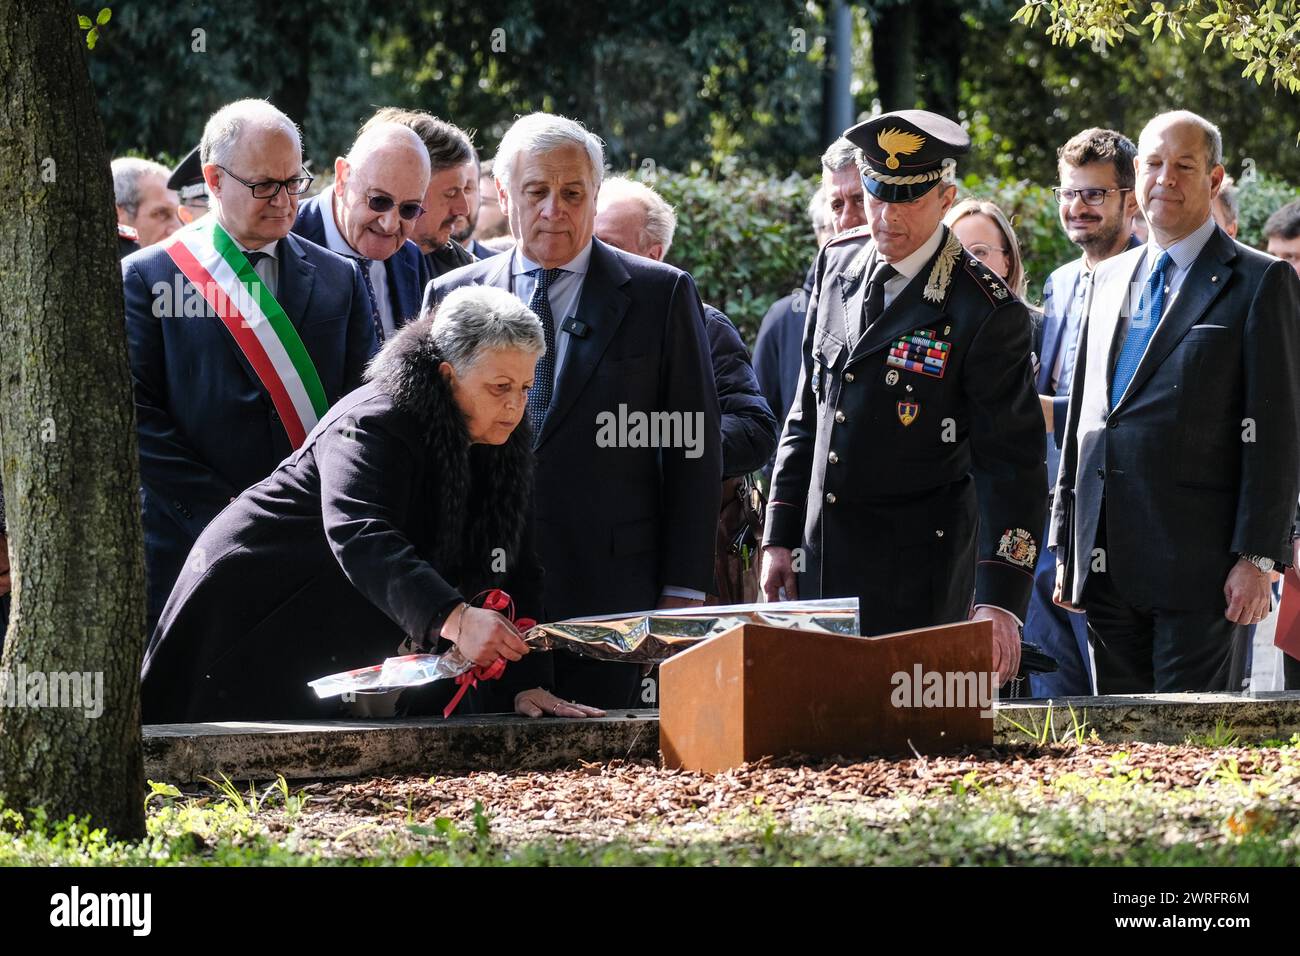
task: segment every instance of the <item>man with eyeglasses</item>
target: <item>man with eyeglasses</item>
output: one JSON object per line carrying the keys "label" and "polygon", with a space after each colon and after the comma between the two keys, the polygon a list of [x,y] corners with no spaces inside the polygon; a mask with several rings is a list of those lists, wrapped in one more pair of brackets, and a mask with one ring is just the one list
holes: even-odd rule
{"label": "man with eyeglasses", "polygon": [[1099,694],[1240,690],[1246,629],[1269,615],[1272,571],[1293,562],[1292,534],[1300,476],[1300,281],[1288,265],[1231,239],[1212,219],[1211,205],[1224,177],[1222,137],[1213,122],[1181,109],[1154,117],[1141,132],[1135,163],[1138,199],[1151,229],[1147,244],[1112,257],[1096,268],[1081,330],[1049,540],[1058,560],[1057,599],[1062,606],[1086,612]]}
{"label": "man with eyeglasses", "polygon": [[218,555],[189,554],[201,531],[234,496],[265,477],[298,446],[331,403],[361,384],[364,366],[377,347],[364,282],[355,263],[290,234],[300,195],[312,181],[303,171],[299,131],[288,117],[263,100],[241,100],[218,110],[206,124],[200,149],[202,173],[211,198],[212,214],[177,231],[170,239],[123,259],[126,321],[138,423],[150,630],[155,622],[185,561],[214,562]]}
{"label": "man with eyeglasses", "polygon": [[[1075,135],[1058,150],[1059,186],[1054,189],[1063,230],[1083,255],[1055,270],[1044,283],[1042,353],[1036,381],[1047,432],[1047,474],[1049,490],[1055,485],[1084,304],[1093,272],[1099,263],[1140,244],[1131,229],[1138,211],[1133,163],[1137,148],[1125,135],[1111,129],[1089,128]],[[1093,693],[1085,618],[1058,607],[1052,599],[1056,573],[1056,558],[1044,547],[1036,567],[1034,589],[1025,626],[1025,640],[1042,648],[1059,662],[1055,673],[1030,675],[1030,692],[1034,697],[1058,697]]]}
{"label": "man with eyeglasses", "polygon": [[418,315],[425,284],[433,277],[419,248],[411,239],[417,221],[425,214],[424,198],[430,177],[430,157],[418,134],[402,123],[382,119],[365,123],[346,156],[336,158],[334,188],[303,202],[292,231],[341,255],[359,260],[370,298],[372,320],[380,343]]}
{"label": "man with eyeglasses", "polygon": [[430,178],[423,202],[426,212],[415,220],[411,238],[421,250],[432,278],[477,261],[476,257],[457,241],[453,241],[453,231],[471,212],[471,184],[476,190],[475,153],[469,135],[455,126],[424,111],[384,107],[369,120],[362,130],[383,122],[396,122],[408,127],[419,136],[427,151],[430,163]]}

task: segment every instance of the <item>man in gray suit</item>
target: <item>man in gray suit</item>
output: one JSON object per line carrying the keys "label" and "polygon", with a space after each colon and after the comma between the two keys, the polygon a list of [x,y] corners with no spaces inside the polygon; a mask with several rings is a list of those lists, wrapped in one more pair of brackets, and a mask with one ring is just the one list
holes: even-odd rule
{"label": "man in gray suit", "polygon": [[1270,612],[1270,571],[1292,560],[1291,536],[1300,476],[1300,282],[1286,264],[1233,241],[1213,221],[1210,205],[1223,180],[1221,136],[1215,125],[1192,113],[1180,111],[1157,116],[1142,130],[1135,163],[1139,201],[1150,227],[1149,242],[1099,265],[1080,341],[1049,543],[1059,560],[1057,603],[1087,612],[1099,693],[1121,693],[1225,690],[1236,686],[1231,647],[1244,644],[1244,631]]}

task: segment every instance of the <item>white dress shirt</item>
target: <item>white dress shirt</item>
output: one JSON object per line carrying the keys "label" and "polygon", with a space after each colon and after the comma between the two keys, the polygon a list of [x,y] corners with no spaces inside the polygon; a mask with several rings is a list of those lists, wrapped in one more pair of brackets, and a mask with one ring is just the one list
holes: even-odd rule
{"label": "white dress shirt", "polygon": [[279,240],[272,241],[256,249],[247,246],[235,239],[235,244],[246,256],[251,252],[265,253],[267,258],[261,258],[253,267],[255,271],[273,298],[278,298],[278,261],[277,252]]}
{"label": "white dress shirt", "polygon": [[1182,285],[1193,264],[1216,229],[1216,222],[1210,216],[1201,226],[1188,235],[1170,245],[1167,249],[1160,246],[1153,233],[1149,236],[1144,255],[1131,280],[1131,294],[1125,297],[1121,310],[1120,342],[1127,336],[1132,313],[1137,310],[1141,296],[1151,272],[1162,252],[1169,252],[1171,263],[1166,272],[1165,296],[1160,321],[1169,313],[1176,300]]}
{"label": "white dress shirt", "polygon": [[[565,319],[575,317],[590,262],[592,246],[590,241],[574,258],[560,267],[561,273],[548,287],[548,296],[555,325],[556,344],[555,367],[555,379],[558,383],[572,333],[562,330]],[[511,276],[512,291],[525,305],[529,305],[537,286],[537,276],[528,274],[543,269],[541,265],[527,258],[517,244],[512,254]]]}
{"label": "white dress shirt", "polygon": [[[938,250],[943,238],[943,227],[941,223],[929,238],[915,251],[900,261],[889,263],[899,273],[884,283],[884,308],[888,309],[894,300],[906,287],[910,282],[928,263]],[[877,260],[882,261],[878,253]]]}

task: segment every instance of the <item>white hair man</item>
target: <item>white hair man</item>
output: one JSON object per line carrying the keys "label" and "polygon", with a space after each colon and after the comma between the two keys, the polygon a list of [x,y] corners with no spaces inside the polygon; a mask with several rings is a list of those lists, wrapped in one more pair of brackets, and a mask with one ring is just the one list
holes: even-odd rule
{"label": "white hair man", "polygon": [[176,192],[167,187],[170,171],[159,163],[135,157],[123,157],[112,160],[111,166],[118,223],[135,231],[140,249],[164,240],[182,225],[178,215],[179,200]]}
{"label": "white hair man", "polygon": [[333,188],[303,202],[292,231],[341,255],[360,260],[370,299],[372,318],[380,343],[418,314],[422,290],[432,275],[419,247],[413,240],[417,222],[426,214],[426,192],[430,179],[430,155],[421,137],[407,124],[392,118],[393,111],[382,110],[362,127],[348,154],[335,160]]}
{"label": "white hair man", "polygon": [[376,345],[364,283],[354,263],[290,234],[300,195],[312,181],[303,171],[299,132],[289,117],[263,100],[242,100],[218,109],[205,126],[200,152],[203,173],[211,200],[211,213],[162,242],[122,260],[128,340],[134,381],[141,464],[150,625],[155,621],[190,550],[205,525],[240,491],[266,477],[303,439],[331,403],[360,384],[364,368]]}
{"label": "white hair man", "polygon": [[[539,361],[528,405],[537,455],[536,508],[538,551],[547,573],[547,615],[556,619],[646,607],[697,605],[711,586],[721,460],[719,412],[700,300],[691,277],[677,268],[619,251],[592,235],[604,165],[602,142],[575,121],[543,112],[518,118],[503,137],[493,163],[494,187],[516,243],[514,250],[437,278],[425,292],[428,305],[459,286],[476,284],[508,289],[542,319],[548,350]],[[632,665],[591,662],[557,654],[556,677],[559,696],[602,706],[630,706],[636,699],[640,670]],[[647,422],[672,427],[645,430]]]}

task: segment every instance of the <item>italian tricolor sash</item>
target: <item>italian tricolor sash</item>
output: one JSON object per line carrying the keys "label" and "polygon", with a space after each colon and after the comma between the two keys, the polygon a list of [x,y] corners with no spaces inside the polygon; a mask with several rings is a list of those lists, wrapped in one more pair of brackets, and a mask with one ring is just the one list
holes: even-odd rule
{"label": "italian tricolor sash", "polygon": [[300,447],[308,434],[329,407],[319,375],[295,328],[230,235],[209,215],[202,220],[174,234],[165,251],[218,316],[268,392],[294,449]]}

